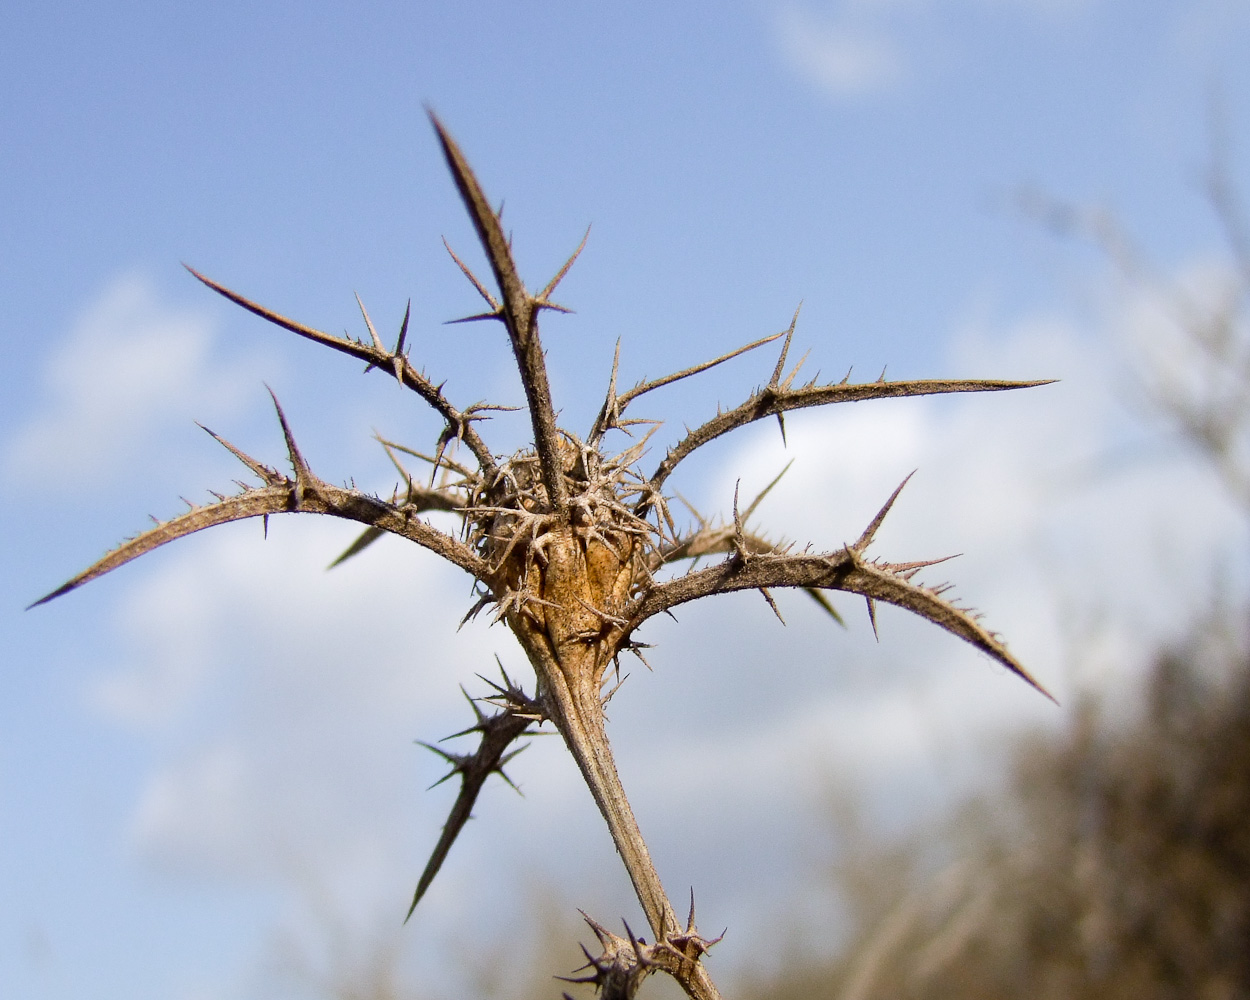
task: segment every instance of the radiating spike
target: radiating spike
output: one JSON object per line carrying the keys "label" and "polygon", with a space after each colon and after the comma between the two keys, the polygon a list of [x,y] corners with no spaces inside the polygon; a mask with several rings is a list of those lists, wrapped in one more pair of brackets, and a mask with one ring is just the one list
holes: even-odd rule
{"label": "radiating spike", "polygon": [[914,469],[893,492],[889,498],[857,541],[850,549],[861,554],[871,543],[877,531],[899,495],[910,479],[915,473]]}
{"label": "radiating spike", "polygon": [[[437,135],[450,171],[493,270],[501,293],[501,303],[506,306],[522,300],[525,296],[524,287],[515,269],[508,238],[504,235],[498,214],[493,211],[476,177],[459,147],[433,112],[427,108],[428,115]],[[482,285],[474,279],[480,290]]]}
{"label": "radiating spike", "polygon": [[[463,759],[461,755],[453,754],[435,745],[419,740],[413,740],[414,744],[421,746],[441,757],[448,762],[454,764]],[[443,778],[440,782],[447,779]]]}
{"label": "radiating spike", "polygon": [[270,387],[266,386],[271,396],[283,431],[289,458],[295,473],[294,506],[297,511],[302,507],[305,492],[315,484],[316,480],[299,450],[296,444],[287,420],[276,395]]}
{"label": "radiating spike", "polygon": [[793,458],[760,492],[754,499],[748,507],[743,516],[743,523],[747,522],[767,495],[780,481],[794,463]]}
{"label": "radiating spike", "polygon": [[740,517],[738,503],[740,480],[735,482],[735,488],[732,511],[735,528],[735,535],[740,542],[744,535],[742,520]]}
{"label": "radiating spike", "polygon": [[496,769],[496,773],[519,795],[524,796],[524,794],[520,788],[506,773],[503,769],[505,765],[519,754],[530,747],[533,744],[527,743],[508,753],[501,759]]}
{"label": "radiating spike", "polygon": [[823,592],[816,588],[804,588],[806,593],[828,614],[833,618],[835,622],[844,628],[847,627],[845,621]]}
{"label": "radiating spike", "polygon": [[787,623],[781,614],[775,600],[767,588],[760,587],[759,591],[775,615],[784,627]]}
{"label": "radiating spike", "polygon": [[785,338],[780,355],[768,386],[775,388],[780,384],[780,380],[783,373],[786,360],[796,326],[798,317],[802,306],[801,301],[795,312],[790,325],[785,334]]}
{"label": "radiating spike", "polygon": [[619,397],[619,405],[622,412],[627,405],[639,396],[658,388],[703,372],[784,336],[785,330],[747,344],[735,350],[711,360],[655,380],[642,382]]}
{"label": "radiating spike", "polygon": [[462,272],[497,315],[500,307],[497,300],[466,264],[458,257],[445,238],[443,238],[443,243],[447,251]]}
{"label": "radiating spike", "polygon": [[491,312],[479,313],[444,321],[442,325],[454,325],[491,320],[497,321],[502,319],[502,313],[496,311]]}
{"label": "radiating spike", "polygon": [[885,564],[885,568],[896,573],[914,573],[921,569],[940,564],[961,556],[961,552],[947,556],[924,560],[919,560],[900,563],[892,563]]}
{"label": "radiating spike", "polygon": [[468,693],[464,686],[460,685],[461,692],[469,703],[471,708],[474,713],[477,723],[472,729],[463,731],[466,733],[472,731],[481,729],[485,724],[488,718],[477,703]]}
{"label": "radiating spike", "polygon": [[[615,411],[617,404],[617,393],[616,389],[619,367],[621,340],[619,336],[615,343],[614,355],[608,388],[602,410],[604,417],[604,421],[611,421],[615,423],[616,416]],[[600,428],[596,428],[601,435],[607,427]]]}
{"label": "radiating spike", "polygon": [[536,297],[535,301],[547,308],[554,308],[546,300],[559,284],[568,272],[586,245],[591,227],[588,225],[586,230],[578,246],[557,273]]}
{"label": "radiating spike", "polygon": [[385,355],[386,351],[379,337],[362,300],[358,293],[354,293],[357,302],[365,322],[374,347],[380,354]]}
{"label": "radiating spike", "polygon": [[396,357],[402,355],[409,326],[411,306],[411,298],[407,303],[396,346],[393,353]]}
{"label": "radiating spike", "polygon": [[252,458],[225,439],[197,421],[198,426],[229,451],[268,485],[279,485],[286,481],[280,474]]}

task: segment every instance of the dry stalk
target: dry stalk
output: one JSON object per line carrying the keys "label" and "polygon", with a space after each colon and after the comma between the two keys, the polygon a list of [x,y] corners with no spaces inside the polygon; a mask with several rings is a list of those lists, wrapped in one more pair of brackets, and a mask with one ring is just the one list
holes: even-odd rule
{"label": "dry stalk", "polygon": [[[562,736],[610,830],[652,932],[653,944],[631,933],[620,939],[590,919],[603,954],[589,957],[589,977],[604,997],[632,997],[647,974],[670,974],[694,1000],[720,996],[701,958],[714,943],[695,929],[693,906],[683,927],[665,893],[617,773],[604,724],[605,682],[623,650],[641,655],[637,632],[648,620],[689,601],[738,590],[758,590],[776,612],[772,589],[803,588],[837,617],[825,593],[839,590],[864,597],[875,629],[875,601],[891,603],[924,617],[981,650],[1041,691],[1038,684],[976,616],[915,579],[932,561],[887,562],[866,553],[902,487],[897,488],[855,543],[822,553],[770,542],[746,526],[762,495],[721,527],[696,514],[697,527],[681,532],[672,519],[664,487],[681,462],[709,441],[768,416],[776,416],[783,431],[786,411],[878,398],[1014,389],[1045,383],[984,380],[885,381],[794,384],[802,362],[786,370],[797,314],[788,329],[692,368],[617,392],[619,346],[603,406],[584,440],[557,426],[537,325],[542,310],[564,310],[550,298],[580,252],[581,245],[537,295],[527,290],[516,270],[508,237],[461,151],[434,115],[433,127],[494,275],[494,293],[452,252],[452,257],[486,303],[486,310],[461,321],[497,320],[505,327],[522,382],[533,433],[533,448],[504,458],[493,453],[474,426],[493,406],[458,408],[410,361],[405,349],[407,313],[393,350],[387,349],[361,303],[368,341],[336,337],[288,319],[191,270],[201,282],[265,320],[365,363],[417,393],[445,423],[431,456],[383,441],[405,480],[389,500],[317,478],[300,452],[281,407],[274,401],[293,472],[288,476],[255,460],[216,436],[262,483],[187,512],[124,543],[36,604],[51,600],[175,538],[227,521],[290,512],[325,514],[361,522],[367,530],[338,560],[354,556],[384,532],[400,535],[460,567],[474,579],[477,598],[466,619],[489,607],[518,639],[536,673],[536,693],[528,697],[506,674],[486,700],[499,710],[489,717],[474,703],[480,746],[471,756],[440,752],[462,780],[461,791],[413,897],[414,909],[449,852],[484,782],[516,753],[512,743],[549,719]],[[649,422],[625,417],[627,406],[649,391],[691,376],[780,338],[783,344],[770,378],[743,403],[686,432],[649,474],[641,469],[646,437],[613,454],[603,446],[609,433]],[[454,512],[462,522],[459,538],[437,529],[421,517],[431,510]],[[427,486],[418,485],[399,463],[395,452],[404,452],[432,466]],[[662,568],[707,556],[724,556],[711,565],[657,580]],[[470,464],[450,456],[459,443],[472,455]]]}

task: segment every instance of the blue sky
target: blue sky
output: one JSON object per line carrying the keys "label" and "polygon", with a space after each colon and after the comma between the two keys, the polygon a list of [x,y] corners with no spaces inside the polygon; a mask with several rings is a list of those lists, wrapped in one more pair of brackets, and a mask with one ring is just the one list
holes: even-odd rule
{"label": "blue sky", "polygon": [[[241,469],[193,425],[198,419],[270,463],[281,447],[263,384],[274,387],[319,474],[389,490],[389,468],[371,429],[420,445],[437,434],[436,420],[392,384],[264,325],[197,285],[181,260],[313,326],[360,332],[353,290],[392,331],[413,298],[412,353],[458,402],[520,399],[498,330],[440,325],[477,307],[439,238],[476,260],[476,248],[422,108],[440,113],[505,213],[524,275],[541,286],[592,224],[588,248],[561,290],[575,313],[543,328],[558,406],[577,429],[598,409],[617,337],[626,381],[684,366],[786,326],[797,303],[812,372],[1064,378],[1031,397],[875,406],[794,421],[788,455],[771,431],[716,445],[676,488],[709,510],[726,510],[735,482],[764,483],[792,456],[801,460],[762,516],[789,534],[840,545],[912,467],[921,469],[883,542],[911,556],[967,551],[951,576],[1061,693],[1138,661],[1149,642],[1183,623],[1240,526],[1209,478],[1166,446],[1133,398],[1134,351],[1149,303],[1109,281],[1096,252],[1049,238],[1012,207],[1022,184],[1116,211],[1169,278],[1201,287],[1219,270],[1219,235],[1198,189],[1215,105],[1231,139],[1233,180],[1245,178],[1250,4],[1228,0],[850,0],[822,3],[505,4],[31,5],[9,12],[0,42],[0,152],[4,392],[0,397],[3,664],[0,668],[0,994],[26,997],[227,998],[274,995],[282,943],[313,953],[329,925],[387,942],[448,802],[423,790],[439,773],[410,743],[462,727],[457,684],[513,650],[499,630],[453,630],[468,597],[464,581],[396,542],[331,575],[321,569],[352,532],[337,525],[276,523],[267,545],[247,523],[187,541],[46,608],[19,610],[156,515],[228,485]],[[795,601],[784,633],[754,604],[690,611],[679,628],[656,627],[656,674],[634,677],[613,704],[622,765],[672,893],[698,886],[711,923],[730,926],[721,967],[750,967],[752,937],[824,902],[802,896],[803,873],[826,848],[815,825],[828,786],[863,785],[878,823],[899,823],[977,780],[986,745],[1045,714],[1041,701],[921,624],[887,616],[879,646],[862,620],[832,634]],[[535,887],[610,917],[633,914],[626,884],[575,774],[552,739],[516,762],[526,800],[490,793],[419,918],[399,935],[404,975],[431,993],[464,984],[468,927],[492,939],[525,915]],[[743,360],[652,404],[675,428],[740,399],[771,369],[772,357]],[[1075,472],[1127,440],[1145,442],[1150,460],[1089,486]],[[674,759],[698,761],[699,790],[678,801],[662,776]],[[523,444],[524,425],[503,417],[488,428],[499,451]]]}

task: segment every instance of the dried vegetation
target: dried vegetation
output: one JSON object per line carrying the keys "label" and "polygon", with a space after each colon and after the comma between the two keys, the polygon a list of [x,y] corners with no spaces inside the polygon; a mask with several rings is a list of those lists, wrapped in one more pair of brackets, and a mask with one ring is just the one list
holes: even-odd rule
{"label": "dried vegetation", "polygon": [[[314,475],[275,399],[292,473],[266,466],[214,434],[261,483],[182,514],[128,541],[38,603],[57,597],[173,539],[225,522],[291,512],[329,515],[358,522],[367,530],[341,558],[349,558],[385,532],[405,538],[463,569],[473,580],[474,598],[465,619],[487,611],[516,636],[536,675],[532,696],[506,675],[485,698],[493,714],[474,704],[479,745],[472,755],[443,754],[462,783],[460,794],[414,895],[414,908],[442,864],[488,775],[501,770],[518,738],[549,720],[563,738],[607,824],[649,924],[651,942],[627,928],[619,936],[588,916],[597,943],[582,976],[606,997],[631,997],[648,974],[666,972],[692,997],[705,1000],[719,996],[702,959],[716,941],[698,933],[693,911],[679,919],[658,877],[617,774],[605,729],[603,707],[622,652],[641,655],[640,629],[648,620],[688,602],[732,591],[756,589],[776,612],[772,590],[802,588],[832,611],[825,594],[839,590],[864,597],[875,629],[875,602],[884,601],[918,614],[973,645],[1036,687],[1036,682],[975,615],[917,577],[932,561],[884,561],[867,553],[902,485],[853,543],[825,553],[769,541],[748,524],[758,499],[722,525],[701,518],[687,531],[670,514],[666,485],[683,460],[710,441],[759,420],[776,416],[784,435],[784,413],[800,409],[881,398],[1022,388],[1039,382],[940,380],[801,383],[787,361],[796,326],[680,372],[621,391],[615,360],[602,409],[584,438],[557,425],[537,322],[543,310],[567,310],[552,299],[581,246],[537,294],[527,290],[516,270],[509,238],[456,143],[434,118],[439,143],[488,261],[494,292],[449,248],[452,258],[486,304],[483,311],[456,322],[493,321],[504,326],[523,386],[533,435],[533,447],[507,457],[495,454],[477,428],[497,406],[478,404],[461,409],[409,358],[407,314],[393,350],[386,347],[361,303],[366,339],[339,338],[282,316],[193,271],[205,285],[273,324],[353,358],[413,391],[444,420],[444,429],[428,453],[384,442],[403,479],[389,500]],[[673,443],[649,473],[642,466],[658,423],[626,413],[642,396],[778,340],[781,348],[769,378],[740,405],[718,413]],[[438,529],[421,516],[432,511],[452,512],[463,525],[457,536]],[[419,476],[407,470],[407,458],[429,467]],[[723,557],[702,568],[688,563],[709,555]],[[626,439],[617,451],[607,445],[612,436]]]}

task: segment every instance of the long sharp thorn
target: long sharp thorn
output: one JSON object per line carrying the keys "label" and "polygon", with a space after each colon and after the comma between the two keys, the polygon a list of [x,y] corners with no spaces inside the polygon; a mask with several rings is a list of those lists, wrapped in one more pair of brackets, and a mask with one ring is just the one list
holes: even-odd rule
{"label": "long sharp thorn", "polygon": [[458,626],[458,630],[471,620],[475,618],[480,612],[492,602],[493,598],[489,596],[485,596],[480,598],[468,611],[461,620]]}
{"label": "long sharp thorn", "polygon": [[578,246],[557,273],[536,297],[536,301],[544,304],[548,296],[552,293],[568,272],[586,245],[591,227],[588,226]]}
{"label": "long sharp thorn", "polygon": [[363,532],[337,557],[326,568],[333,569],[340,565],[361,552],[385,533],[382,529],[370,526]]}
{"label": "long sharp thorn", "polygon": [[[519,277],[516,273],[508,240],[503,231],[498,214],[492,209],[477,179],[462,152],[433,111],[427,108],[427,112],[438,138],[458,190],[468,211],[495,275],[503,302],[507,304],[521,301],[525,293]],[[475,281],[481,291],[480,283]]]}
{"label": "long sharp thorn", "polygon": [[[781,387],[787,390],[807,360],[811,352],[810,348],[804,354],[789,375],[782,380]],[[817,374],[809,384],[815,385],[819,377],[819,370]]]}
{"label": "long sharp thorn", "polygon": [[275,470],[271,469],[247,455],[228,441],[197,421],[198,426],[228,450],[264,482],[268,485],[279,485],[284,480]]}
{"label": "long sharp thorn", "polygon": [[483,724],[488,720],[483,713],[474,706],[475,711],[478,715],[478,720],[475,724],[455,733],[442,738],[439,743],[465,736],[472,733],[484,731]]}
{"label": "long sharp thorn", "polygon": [[382,445],[386,454],[399,474],[407,479],[409,475],[407,471],[396,457],[392,444],[379,436],[375,430],[375,439],[379,441]]}
{"label": "long sharp thorn", "polygon": [[[748,521],[760,504],[768,494],[779,482],[793,464],[793,458],[770,483],[758,494],[747,508],[743,515],[743,519],[744,523]],[[704,519],[700,518],[701,523]],[[696,513],[696,517],[700,516]]]}
{"label": "long sharp thorn", "polygon": [[461,788],[436,845],[419,879],[405,922],[410,919],[416,907],[440,870],[460,832],[471,816],[471,812],[482,784],[481,780],[471,780],[466,774]]}
{"label": "long sharp thorn", "polygon": [[877,624],[875,601],[872,597],[865,596],[868,613],[875,638],[879,643],[879,634]]}
{"label": "long sharp thorn", "polygon": [[921,569],[940,564],[955,558],[961,557],[962,553],[956,553],[948,556],[924,560],[919,560],[902,563],[890,563],[887,567],[896,574],[909,573],[914,574]]}
{"label": "long sharp thorn", "polygon": [[361,298],[358,293],[354,293],[356,300],[361,311],[374,347],[380,355],[385,355],[386,351],[378,335]]}
{"label": "long sharp thorn", "polygon": [[735,526],[735,534],[740,541],[744,535],[742,520],[739,513],[739,507],[738,505],[740,480],[735,483],[735,490],[733,502],[733,518]]}
{"label": "long sharp thorn", "polygon": [[497,652],[494,657],[499,668],[504,684],[505,688],[510,688],[512,684],[511,680],[507,674],[504,666]]}
{"label": "long sharp thorn", "polygon": [[263,540],[267,541],[267,536],[269,515],[265,514],[262,518],[263,528]]}
{"label": "long sharp thorn", "polygon": [[770,387],[775,388],[779,385],[781,377],[784,371],[785,362],[796,326],[799,313],[801,309],[801,301],[796,310],[785,336],[782,349],[771,379],[769,383]]}
{"label": "long sharp thorn", "polygon": [[783,448],[787,446],[786,433],[784,418],[784,415],[781,411],[776,414],[783,444]]}
{"label": "long sharp thorn", "polygon": [[343,342],[320,331],[295,322],[247,298],[206,276],[184,263],[184,268],[198,280],[214,291],[256,315],[301,336],[320,342],[342,344]]}
{"label": "long sharp thorn", "polygon": [[621,340],[618,336],[614,350],[614,357],[610,377],[609,387],[605,401],[604,408],[609,417],[613,416],[612,411],[616,407],[617,394],[616,390],[619,366]]}
{"label": "long sharp thorn", "polygon": [[283,410],[275,394],[271,388],[266,386],[271,396],[283,432],[291,463],[297,474],[301,476],[310,476],[310,471],[297,446]]}
{"label": "long sharp thorn", "polygon": [[694,930],[695,922],[695,899],[693,887],[691,885],[690,892],[690,903],[688,921],[686,931],[690,932]]}
{"label": "long sharp thorn", "polygon": [[[415,740],[414,744],[421,746],[433,752],[448,762],[455,764],[457,760],[456,756],[444,750],[436,745],[420,740]],[[439,783],[440,783],[447,778],[442,778]]]}
{"label": "long sharp thorn", "polygon": [[619,366],[619,362],[621,338],[618,336],[614,350],[614,358],[610,380],[610,388],[613,394],[614,394]]}
{"label": "long sharp thorn", "polygon": [[494,769],[503,779],[507,784],[524,797],[522,791],[503,770],[502,768],[522,752],[532,746],[532,743],[527,743],[502,756]]}
{"label": "long sharp thorn", "polygon": [[447,251],[464,275],[473,285],[486,302],[495,310],[499,310],[499,304],[492,294],[476,276],[472,271],[457,255],[444,237],[443,243]]}
{"label": "long sharp thorn", "polygon": [[398,356],[403,353],[410,320],[411,302],[410,298],[407,303],[396,346],[393,354]]}
{"label": "long sharp thorn", "polygon": [[634,933],[627,922],[622,919],[623,924],[635,955],[635,959],[639,965],[644,967],[649,964],[642,951],[640,940]]}
{"label": "long sharp thorn", "polygon": [[426,789],[428,791],[438,786],[452,778],[454,776],[461,773],[458,768],[453,768],[453,769]]}
{"label": "long sharp thorn", "polygon": [[466,689],[461,684],[461,689],[462,693],[470,705],[475,715],[476,721],[475,729],[485,725],[489,719],[471,695],[469,695]]}
{"label": "long sharp thorn", "polygon": [[893,492],[889,498],[857,541],[851,548],[855,553],[862,553],[871,543],[875,535],[900,493],[915,473],[914,469]]}
{"label": "long sharp thorn", "polygon": [[846,627],[845,621],[823,592],[816,588],[805,588],[805,592],[838,624],[844,628]]}
{"label": "long sharp thorn", "polygon": [[502,320],[502,312],[496,311],[475,314],[450,320],[444,321],[443,325],[454,325],[491,320]]}
{"label": "long sharp thorn", "polygon": [[284,435],[290,461],[295,472],[294,495],[294,506],[297,511],[302,508],[305,491],[314,483],[315,479],[297,446],[284,413],[272,389],[266,386],[272,398]]}
{"label": "long sharp thorn", "polygon": [[775,601],[768,589],[762,587],[758,589],[773,612],[784,627],[786,624],[785,619],[781,614]]}
{"label": "long sharp thorn", "polygon": [[431,469],[430,486],[433,487],[436,475],[448,447],[451,441],[458,439],[456,434],[452,433],[453,428],[449,425],[440,436],[437,442],[438,446]]}
{"label": "long sharp thorn", "polygon": [[610,932],[601,924],[591,917],[583,910],[579,908],[578,912],[582,915],[585,921],[600,940],[600,944],[605,946]]}
{"label": "long sharp thorn", "polygon": [[786,331],[781,331],[752,342],[726,354],[703,363],[652,381],[644,381],[620,396],[620,405],[622,412],[628,404],[641,395],[661,387],[706,371],[738,356],[784,336]]}

